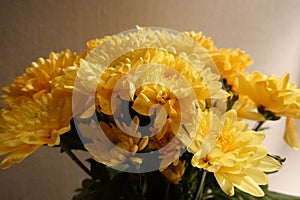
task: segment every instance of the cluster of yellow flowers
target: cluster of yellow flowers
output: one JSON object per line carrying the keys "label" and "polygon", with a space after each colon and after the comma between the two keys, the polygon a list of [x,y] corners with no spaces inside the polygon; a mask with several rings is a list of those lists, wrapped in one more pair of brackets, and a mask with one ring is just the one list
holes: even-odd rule
{"label": "cluster of yellow flowers", "polygon": [[[290,83],[288,73],[282,79],[273,75],[266,76],[258,72],[250,74],[243,71],[253,63],[249,55],[238,49],[218,49],[211,39],[195,32],[184,32],[176,41],[163,31],[154,31],[138,27],[137,32],[127,35],[108,36],[101,39],[92,40],[87,43],[88,49],[80,55],[66,50],[59,53],[50,53],[48,60],[41,58],[29,67],[24,74],[15,79],[10,86],[4,87],[2,101],[8,105],[0,111],[0,155],[9,154],[1,163],[1,168],[7,168],[21,161],[43,145],[55,146],[60,144],[60,136],[71,129],[70,122],[74,115],[86,120],[96,111],[99,125],[114,146],[105,146],[93,135],[90,143],[85,144],[86,148],[96,153],[92,154],[94,159],[110,166],[129,162],[142,165],[143,159],[138,156],[138,152],[160,151],[160,171],[170,182],[177,184],[184,176],[186,161],[179,158],[181,153],[186,148],[193,156],[191,160],[192,166],[212,172],[221,188],[228,195],[234,195],[234,186],[254,196],[263,196],[265,192],[258,186],[268,184],[267,172],[277,171],[282,165],[268,154],[268,150],[260,144],[266,135],[258,128],[251,131],[244,119],[257,120],[261,125],[267,120],[274,120],[285,115],[286,121],[285,141],[293,148],[298,149],[298,138],[294,119],[300,119],[300,91],[294,83]],[[72,94],[75,90],[81,93],[94,96],[95,101],[90,104],[91,109],[72,111],[72,106],[87,104],[79,99],[72,100]],[[200,53],[184,54],[191,39],[201,48]],[[213,106],[220,101],[228,106],[220,115]],[[206,66],[211,60],[218,69],[220,77]],[[131,122],[121,122],[125,117],[123,111],[129,107]],[[121,48],[129,51],[115,58],[110,57]],[[95,125],[93,121],[86,121],[83,129],[88,130]],[[113,62],[100,68],[96,65],[113,58]],[[183,46],[181,52],[172,51],[179,44]],[[157,42],[163,46],[158,48],[153,44]],[[140,76],[131,75],[132,71]],[[220,80],[224,81],[224,88]],[[146,49],[143,44],[149,45]],[[143,126],[148,128],[145,132]],[[105,56],[99,56],[99,52]],[[76,84],[78,78],[80,84]]]}

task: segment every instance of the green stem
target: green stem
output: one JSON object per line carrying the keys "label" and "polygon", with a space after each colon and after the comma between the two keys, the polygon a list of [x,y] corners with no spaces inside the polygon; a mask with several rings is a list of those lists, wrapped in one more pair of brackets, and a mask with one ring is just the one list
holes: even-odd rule
{"label": "green stem", "polygon": [[205,179],[206,177],[207,171],[204,170],[202,174],[202,177],[199,185],[197,194],[195,198],[195,200],[201,200],[203,196],[204,186]]}
{"label": "green stem", "polygon": [[144,197],[147,189],[147,183],[146,176],[144,174],[138,173],[139,181],[139,191],[138,189],[139,194],[139,198],[140,200],[144,200],[146,198]]}
{"label": "green stem", "polygon": [[168,200],[169,196],[170,183],[168,180],[166,187],[164,199],[167,200]]}
{"label": "green stem", "polygon": [[79,167],[91,177],[93,177],[91,171],[82,163],[70,149],[61,141],[60,146],[65,153],[67,153],[67,154]]}

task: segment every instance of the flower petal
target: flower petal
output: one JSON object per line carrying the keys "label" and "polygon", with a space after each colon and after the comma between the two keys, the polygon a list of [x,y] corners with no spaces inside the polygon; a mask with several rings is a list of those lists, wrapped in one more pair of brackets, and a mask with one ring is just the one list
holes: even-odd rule
{"label": "flower petal", "polygon": [[264,192],[263,191],[253,179],[248,176],[244,175],[239,175],[229,174],[228,177],[232,182],[234,186],[241,190],[250,194],[254,196],[259,197],[264,196]]}
{"label": "flower petal", "polygon": [[232,196],[234,195],[234,188],[232,182],[228,179],[229,178],[225,176],[227,175],[217,172],[219,173],[214,173],[214,175],[218,183],[221,188],[227,195]]}
{"label": "flower petal", "polygon": [[273,172],[279,170],[281,167],[282,166],[280,162],[273,158],[269,156],[267,156],[263,158],[259,161],[259,163],[256,167],[256,168],[265,172]]}
{"label": "flower petal", "polygon": [[287,117],[286,120],[286,127],[284,135],[284,139],[290,147],[291,147],[297,150],[299,147],[298,136],[297,127],[295,122],[293,118],[289,117]]}

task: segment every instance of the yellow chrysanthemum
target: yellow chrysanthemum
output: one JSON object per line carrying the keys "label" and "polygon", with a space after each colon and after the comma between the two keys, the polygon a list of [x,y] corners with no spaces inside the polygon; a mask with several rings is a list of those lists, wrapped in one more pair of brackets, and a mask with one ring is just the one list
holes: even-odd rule
{"label": "yellow chrysanthemum", "polygon": [[206,112],[202,113],[198,132],[197,132],[194,143],[187,149],[194,154],[191,162],[193,166],[212,172],[221,188],[227,195],[234,195],[234,186],[241,190],[254,196],[263,196],[264,194],[263,190],[258,186],[268,184],[268,178],[264,172],[270,172],[278,170],[281,166],[279,162],[272,158],[267,156],[267,149],[260,144],[264,138],[264,134],[261,132],[256,132],[251,130],[247,130],[247,124],[243,121],[239,121],[235,110],[231,110],[226,113],[220,118],[210,112]]}
{"label": "yellow chrysanthemum", "polygon": [[[147,50],[137,50],[132,53],[127,54],[110,65],[113,66],[109,68],[103,73],[101,82],[97,88],[97,96],[101,111],[107,114],[112,114],[110,103],[111,101],[111,96],[114,90],[126,90],[122,87],[116,88],[116,85],[122,76],[127,76],[131,69],[135,69],[140,66],[153,65],[152,67],[144,67],[140,70],[146,75],[142,78],[145,78],[144,83],[148,77],[155,72],[161,74],[161,76],[153,76],[149,78],[149,82],[164,83],[173,89],[181,90],[181,93],[192,98],[191,92],[194,92],[198,99],[202,109],[205,105],[205,99],[219,95],[224,95],[224,93],[221,89],[221,84],[218,80],[218,76],[212,73],[207,69],[204,68],[201,75],[193,66],[177,55],[171,54],[168,52],[156,49],[149,49]],[[136,105],[140,103],[141,98],[140,94],[143,94],[143,97],[154,98],[155,94],[150,93],[152,97],[145,96],[145,87],[154,87],[153,86],[144,86],[138,91],[137,98],[135,102]],[[134,109],[141,114],[147,115],[149,114],[148,109],[151,103],[149,102],[147,107],[133,105]],[[157,85],[153,92],[156,93],[164,93],[161,88],[166,88],[163,90],[168,90],[168,88],[159,86]],[[183,88],[182,76],[190,84],[189,87]],[[134,80],[126,85],[130,86],[135,85],[140,80]],[[169,69],[161,69],[168,67],[174,69],[174,73]],[[140,89],[132,86],[131,90]],[[180,73],[182,77],[180,78],[176,72]],[[130,91],[133,96],[134,92]],[[176,89],[175,86],[179,86]]]}
{"label": "yellow chrysanthemum", "polygon": [[256,107],[261,108],[266,111],[270,111],[276,116],[287,116],[287,124],[285,134],[285,139],[288,144],[293,148],[298,149],[298,135],[293,117],[294,118],[300,119],[300,89],[297,89],[295,83],[289,82],[289,74],[287,74],[282,78],[277,77],[273,75],[267,76],[264,75],[259,72],[254,72],[251,74],[244,73],[237,76],[237,85],[236,92],[239,94],[244,95],[248,97],[255,103]]}
{"label": "yellow chrysanthemum", "polygon": [[235,50],[231,49],[219,49],[214,51],[210,52],[210,54],[217,67],[222,78],[226,80],[227,85],[233,86],[234,88],[235,82],[235,77],[237,73],[241,72],[253,63],[253,62],[249,55],[246,54],[242,51],[238,49]]}
{"label": "yellow chrysanthemum", "polygon": [[185,171],[185,161],[175,160],[177,161],[175,161],[165,169],[161,170],[162,175],[169,181],[174,184],[178,184],[181,180],[183,175]]}
{"label": "yellow chrysanthemum", "polygon": [[[139,124],[139,120],[136,116],[134,118],[129,126],[124,123],[120,124],[120,123],[116,121],[118,126],[111,124],[107,124],[103,122],[100,122],[100,125],[104,133],[108,140],[104,138],[97,137],[94,135],[87,137],[93,141],[85,144],[85,147],[89,150],[96,161],[103,163],[109,166],[116,166],[126,162],[131,162],[141,164],[143,159],[135,156],[136,153],[142,151],[148,144],[149,137],[145,136],[142,136],[138,129]],[[84,133],[94,132],[94,130],[91,130],[93,125],[82,124],[81,126]],[[88,135],[84,135],[85,137]]]}
{"label": "yellow chrysanthemum", "polygon": [[[193,43],[190,38],[182,35],[172,35],[164,31],[159,32],[141,28],[138,28],[138,32],[132,33],[128,35],[120,35],[112,36],[101,43],[101,48],[95,48],[87,59],[91,61],[81,63],[81,69],[78,75],[82,84],[89,90],[95,91],[97,87],[97,101],[102,112],[106,114],[112,114],[110,106],[112,91],[116,89],[116,83],[123,77],[129,74],[132,69],[137,69],[141,66],[150,65],[155,65],[162,66],[173,69],[186,79],[193,89],[199,100],[201,105],[204,105],[203,101],[205,98],[214,97],[222,92],[221,88],[221,84],[217,75],[212,73],[208,67],[205,67],[205,63],[209,57],[203,48],[196,43]],[[153,69],[149,68],[147,72],[144,68],[139,71],[146,76]],[[136,87],[136,83],[129,83],[132,91],[136,90],[140,85]],[[151,82],[159,82],[163,78],[156,75],[157,80],[151,80]],[[171,78],[166,68],[165,79]],[[125,52],[119,56],[118,52]],[[107,63],[110,59],[112,63]]]}
{"label": "yellow chrysanthemum", "polygon": [[[170,34],[165,31],[154,31],[138,27],[138,31],[127,35],[117,35],[101,40],[99,46],[95,48],[97,42],[93,42],[92,48],[94,48],[86,59],[81,61],[81,68],[78,73],[79,84],[86,88],[85,94],[94,95],[96,89],[96,108],[98,112],[108,115],[116,114],[118,105],[111,105],[117,99],[126,102],[130,102],[130,108],[142,116],[153,116],[167,122],[163,127],[159,127],[154,124],[149,140],[149,147],[156,150],[160,151],[160,148],[165,147],[160,156],[161,160],[160,168],[167,166],[179,157],[180,151],[184,146],[180,140],[175,137],[190,137],[184,134],[195,132],[195,117],[200,110],[206,108],[206,100],[212,98],[225,98],[226,93],[221,88],[218,75],[212,72],[206,64],[210,58],[205,49],[188,37],[181,35],[176,36]],[[164,116],[158,114],[162,109],[165,113]],[[163,128],[158,133],[154,132],[160,128]],[[83,114],[89,116],[92,112]],[[190,141],[184,141],[188,144]]]}
{"label": "yellow chrysanthemum", "polygon": [[211,57],[218,69],[220,74],[223,79],[226,79],[227,84],[231,86],[234,86],[235,78],[236,74],[243,71],[245,69],[253,63],[253,62],[250,56],[244,52],[239,49],[217,49],[210,37],[206,37],[200,32],[184,32],[183,34],[188,36],[195,40],[200,46],[207,50],[207,51]]}
{"label": "yellow chrysanthemum", "polygon": [[69,49],[58,53],[51,52],[48,59],[40,58],[35,62],[32,63],[30,67],[27,68],[24,74],[16,78],[10,86],[2,88],[4,93],[2,97],[4,102],[10,106],[14,104],[19,102],[24,96],[27,97],[32,98],[39,95],[43,93],[49,93],[54,87],[61,84],[54,79],[64,74],[63,70],[69,66],[71,66],[79,60],[79,56],[75,53],[71,53]]}
{"label": "yellow chrysanthemum", "polygon": [[43,95],[35,99],[24,97],[20,99],[19,106],[14,106],[11,108],[6,108],[1,110],[0,121],[0,155],[10,153],[1,163],[1,168],[7,168],[16,163],[18,163],[45,144],[52,146],[60,144],[60,135],[70,130],[70,121],[72,117],[71,103],[70,99],[60,96],[60,98],[53,98],[52,94]]}

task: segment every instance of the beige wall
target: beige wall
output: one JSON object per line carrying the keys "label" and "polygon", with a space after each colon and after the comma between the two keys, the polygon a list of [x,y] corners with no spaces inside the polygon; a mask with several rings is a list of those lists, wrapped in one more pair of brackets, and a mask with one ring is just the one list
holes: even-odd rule
{"label": "beige wall", "polygon": [[[164,27],[180,31],[189,30],[201,31],[205,34],[211,36],[219,47],[234,48],[241,48],[251,55],[255,63],[248,71],[259,70],[267,74],[273,73],[281,76],[287,71],[291,72],[291,79],[300,85],[300,1],[296,0],[282,1],[266,1],[256,0],[252,1],[232,0],[223,1],[219,0],[208,1],[150,0],[111,0],[90,0],[86,1],[72,0],[0,0],[0,45],[1,49],[0,60],[0,86],[7,85],[13,78],[22,73],[31,62],[40,56],[47,57],[50,51],[58,51],[69,48],[73,51],[81,52],[84,48],[87,40],[106,35],[118,33],[136,27],[134,25]],[[71,199],[74,189],[80,186],[82,180],[85,176],[72,162],[68,157],[59,153],[58,149],[44,148],[20,164],[4,171],[0,170],[0,200],[17,200],[26,199],[35,200],[42,199],[46,200],[59,199],[64,200]],[[274,125],[271,131],[267,131],[267,139],[265,143],[269,148],[271,153],[277,153],[288,158],[281,172],[270,177],[271,189],[300,195],[299,185],[300,175],[300,152],[289,149],[282,141],[283,123]]]}

